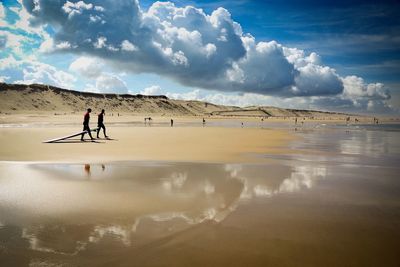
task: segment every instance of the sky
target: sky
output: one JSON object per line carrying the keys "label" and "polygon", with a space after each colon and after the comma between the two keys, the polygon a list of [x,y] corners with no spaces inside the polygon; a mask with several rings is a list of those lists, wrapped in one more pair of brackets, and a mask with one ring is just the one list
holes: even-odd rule
{"label": "sky", "polygon": [[29,84],[42,83],[69,89],[102,93],[166,95],[170,98],[200,100],[220,104],[240,106],[260,105],[373,114],[400,114],[400,1],[368,1],[266,0],[262,1],[238,0],[234,1],[178,0],[167,2],[157,2],[146,0],[0,0],[0,82]]}

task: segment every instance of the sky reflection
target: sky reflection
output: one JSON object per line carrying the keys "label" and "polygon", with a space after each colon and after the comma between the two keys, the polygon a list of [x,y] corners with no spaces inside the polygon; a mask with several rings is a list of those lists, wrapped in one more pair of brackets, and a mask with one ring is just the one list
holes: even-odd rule
{"label": "sky reflection", "polygon": [[[18,165],[1,163],[0,172],[0,221],[4,227],[12,225],[22,228],[21,238],[28,240],[30,249],[45,252],[74,254],[88,246],[110,239],[118,242],[124,246],[134,246],[183,230],[205,221],[220,222],[235,210],[241,201],[250,201],[254,198],[270,197],[282,193],[291,193],[304,189],[310,189],[317,181],[326,175],[326,169],[322,166],[294,166],[275,164],[262,165],[242,164],[166,163],[143,164],[137,163],[91,164],[56,165],[52,164]],[[65,247],[62,243],[66,238],[70,240]]]}

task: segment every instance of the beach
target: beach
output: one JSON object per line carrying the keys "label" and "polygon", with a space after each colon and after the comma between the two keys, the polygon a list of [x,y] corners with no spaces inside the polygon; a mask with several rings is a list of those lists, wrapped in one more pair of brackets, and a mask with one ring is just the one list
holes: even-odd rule
{"label": "beach", "polygon": [[7,120],[3,118],[0,137],[0,263],[6,266],[296,266],[398,266],[400,189],[398,160],[400,155],[399,130],[398,125],[346,125],[339,121],[306,121],[302,126],[294,124],[293,119],[262,121],[253,118],[207,119],[205,126],[198,117],[174,117],[174,127],[170,127],[168,118],[154,118],[151,125],[145,124],[142,117],[125,115],[106,119],[107,130],[112,140],[99,139],[94,142],[80,142],[79,137],[59,143],[41,143],[49,139],[81,131],[80,120],[70,116],[24,115]]}
{"label": "beach", "polygon": [[0,267],[299,267],[400,267],[400,14],[400,1],[208,1],[74,0],[52,1],[30,0],[2,1],[0,6]]}
{"label": "beach", "polygon": [[[112,137],[108,140],[104,138],[103,132],[99,133],[101,138],[91,143],[89,136],[85,137],[87,142],[81,144],[80,136],[60,142],[51,144],[42,144],[43,141],[81,131],[83,127],[77,122],[81,120],[76,118],[75,122],[51,119],[52,126],[47,125],[49,121],[44,118],[30,123],[22,122],[15,124],[4,124],[0,131],[0,145],[2,149],[0,153],[0,160],[17,161],[47,161],[70,162],[102,162],[132,160],[146,160],[228,162],[255,161],[256,157],[248,155],[267,152],[279,154],[286,142],[294,138],[285,131],[277,129],[270,129],[258,127],[242,128],[240,122],[236,122],[236,127],[227,127],[216,125],[216,127],[204,127],[199,119],[175,119],[175,127],[170,127],[168,119],[155,119],[150,123],[144,125],[143,118],[129,117],[117,121],[108,125],[108,134]],[[93,137],[97,134],[93,132]]]}

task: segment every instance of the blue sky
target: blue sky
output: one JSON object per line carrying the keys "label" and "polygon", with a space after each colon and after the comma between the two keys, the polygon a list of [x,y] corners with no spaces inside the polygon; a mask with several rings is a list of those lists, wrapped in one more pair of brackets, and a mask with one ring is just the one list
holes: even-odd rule
{"label": "blue sky", "polygon": [[400,1],[315,1],[311,0],[229,1],[170,1],[174,4],[156,4],[152,1],[142,0],[137,4],[130,0],[120,0],[118,5],[112,5],[113,1],[21,0],[22,2],[7,0],[0,3],[0,80],[10,83],[46,83],[78,90],[101,92],[163,94],[174,98],[203,100],[221,104],[240,105],[272,105],[297,108],[313,108],[364,113],[398,113],[400,106],[400,21],[399,17]]}

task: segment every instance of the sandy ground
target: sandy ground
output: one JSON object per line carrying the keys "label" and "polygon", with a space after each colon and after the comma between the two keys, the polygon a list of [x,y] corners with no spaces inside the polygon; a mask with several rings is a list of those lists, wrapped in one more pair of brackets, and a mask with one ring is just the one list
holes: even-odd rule
{"label": "sandy ground", "polygon": [[[305,150],[330,151],[330,155],[303,154],[275,155],[274,160],[258,164],[146,162],[116,162],[100,164],[35,164],[0,162],[0,266],[241,266],[399,266],[398,249],[399,245],[400,200],[398,132],[327,130],[300,133],[304,139],[295,139],[293,143]],[[193,131],[189,128],[158,128],[166,130]]]}
{"label": "sandy ground", "polygon": [[[171,117],[154,117],[151,125],[144,126],[143,116],[121,115],[105,117],[108,133],[114,140],[99,139],[95,142],[80,142],[79,138],[61,143],[46,144],[42,141],[82,130],[81,115],[56,115],[44,114],[0,115],[0,266],[283,266],[398,266],[400,191],[398,162],[400,151],[398,131],[349,130],[341,128],[302,128],[295,132],[293,118],[268,119],[263,122],[259,119],[229,118],[206,118],[206,126],[202,126],[201,117],[174,117],[174,127],[169,126]],[[328,120],[304,120],[305,127],[319,123],[344,123],[338,119]]]}
{"label": "sandy ground", "polygon": [[[260,160],[255,155],[269,153],[287,153],[286,144],[295,138],[292,133],[295,127],[308,127],[320,124],[344,124],[343,118],[333,116],[325,118],[298,118],[296,126],[294,118],[270,118],[261,120],[261,118],[225,117],[204,117],[164,116],[152,117],[151,124],[144,124],[145,115],[117,113],[106,113],[105,122],[108,134],[113,140],[100,139],[95,142],[80,142],[79,136],[59,143],[44,144],[43,141],[72,134],[82,130],[82,114],[55,114],[47,112],[38,113],[0,114],[0,160],[7,161],[46,161],[87,163],[132,160],[196,161],[213,162],[246,162]],[[371,118],[365,117],[359,117],[359,123],[372,124]],[[91,118],[91,127],[95,129],[97,116],[93,111]],[[174,119],[174,127],[170,127],[170,119]],[[204,128],[202,123],[203,117],[206,121]],[[102,132],[99,137],[104,137]]]}
{"label": "sandy ground", "polygon": [[[67,140],[61,143],[46,144],[42,141],[81,131],[80,116],[71,117],[67,116],[23,115],[25,116],[14,116],[11,123],[3,117],[3,126],[0,130],[0,160],[7,161],[46,161],[69,162],[101,162],[131,160],[150,160],[228,162],[246,162],[257,159],[253,154],[266,153],[279,153],[284,152],[284,147],[286,143],[294,138],[287,131],[256,128],[203,127],[200,118],[175,118],[173,127],[169,127],[169,118],[161,118],[153,119],[152,126],[144,127],[143,117],[108,117],[106,123],[108,134],[113,140],[99,139],[95,142],[90,142],[86,134],[86,142],[80,142],[79,137]],[[99,137],[104,137],[102,132]],[[91,126],[96,127],[92,122]],[[238,126],[240,122],[235,122]]]}
{"label": "sandy ground", "polygon": [[45,144],[41,141],[77,131],[73,128],[30,128],[0,129],[0,136],[0,160],[7,161],[47,161],[70,162],[101,162],[131,160],[155,160],[224,162],[229,161],[248,161],[253,159],[247,153],[279,153],[283,145],[292,138],[287,132],[278,130],[247,129],[235,128],[228,129],[224,128],[198,128],[192,127],[182,128],[150,127],[146,128],[117,127],[108,130],[113,140],[100,139],[95,142],[82,142],[76,139],[62,143],[55,143]]}

